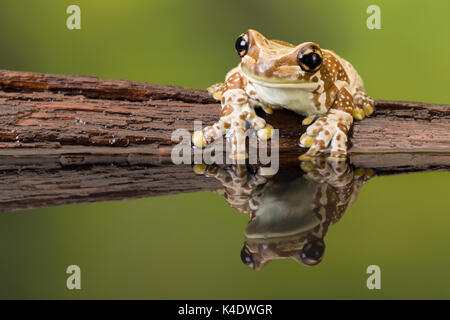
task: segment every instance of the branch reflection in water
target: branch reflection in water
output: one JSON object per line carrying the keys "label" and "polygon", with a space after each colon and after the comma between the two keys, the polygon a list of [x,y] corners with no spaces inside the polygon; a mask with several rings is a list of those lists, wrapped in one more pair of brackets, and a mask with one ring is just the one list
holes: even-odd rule
{"label": "branch reflection in water", "polygon": [[222,183],[223,189],[218,191],[232,207],[250,216],[250,220],[245,230],[245,241],[241,254],[241,258],[244,264],[256,270],[260,270],[272,260],[287,258],[293,259],[307,266],[314,266],[322,261],[325,250],[324,238],[329,226],[337,222],[343,215],[346,209],[354,203],[362,186],[374,175],[374,171],[370,169],[355,169],[345,161],[335,162],[329,162],[322,158],[317,158],[310,161],[303,161],[299,166],[281,167],[278,173],[272,177],[265,168],[245,165],[221,166],[213,165],[209,166],[201,165],[194,167],[195,172],[217,179]]}

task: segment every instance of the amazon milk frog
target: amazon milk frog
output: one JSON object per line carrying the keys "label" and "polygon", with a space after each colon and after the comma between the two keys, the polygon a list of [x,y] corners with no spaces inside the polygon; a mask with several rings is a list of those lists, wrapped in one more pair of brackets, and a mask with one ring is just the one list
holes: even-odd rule
{"label": "amazon milk frog", "polygon": [[254,108],[260,106],[268,114],[274,109],[286,108],[304,116],[302,124],[308,126],[307,130],[300,138],[300,146],[310,149],[299,158],[306,160],[321,154],[327,154],[329,160],[339,160],[345,158],[347,151],[347,136],[354,119],[361,120],[374,112],[374,101],[365,92],[362,80],[351,64],[330,50],[321,49],[317,43],[307,42],[295,46],[279,40],[269,40],[255,30],[249,30],[237,39],[235,46],[241,61],[237,67],[228,72],[224,83],[214,85],[208,89],[212,96],[221,102],[221,117],[216,123],[194,133],[192,139],[194,146],[203,147],[226,134],[231,144],[231,158],[242,159],[247,157],[245,149],[245,132],[248,124],[255,129],[260,139],[270,139],[274,129],[256,114]]}

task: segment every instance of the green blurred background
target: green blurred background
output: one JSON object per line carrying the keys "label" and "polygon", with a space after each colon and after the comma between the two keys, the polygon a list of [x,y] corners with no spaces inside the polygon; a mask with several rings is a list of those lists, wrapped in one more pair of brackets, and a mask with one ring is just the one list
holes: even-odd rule
{"label": "green blurred background", "polygon": [[[310,268],[285,260],[273,261],[260,272],[251,271],[239,259],[248,217],[235,211],[218,195],[206,192],[120,202],[57,207],[0,214],[0,298],[191,298],[270,298],[281,299],[340,298],[450,298],[450,222],[449,173],[427,173],[373,179],[362,189],[359,199],[338,224],[331,227],[325,239],[327,248],[324,260],[320,265]],[[12,1],[1,0],[0,5],[0,68],[6,69],[65,74],[82,74],[203,88],[223,79],[226,72],[239,62],[233,46],[236,37],[248,28],[257,29],[268,37],[292,42],[317,41],[322,47],[333,49],[352,63],[364,79],[368,93],[377,99],[411,100],[450,104],[450,51],[448,14],[450,7],[449,1],[400,0],[386,1],[369,0],[339,1],[144,1],[68,0]],[[82,290],[66,290],[66,267],[71,264],[80,265],[82,273]],[[366,267],[371,264],[380,265],[382,290],[370,292],[366,287]],[[82,30],[66,29],[66,7],[72,4],[81,6]],[[372,3],[381,7],[382,30],[368,30],[366,9]]]}

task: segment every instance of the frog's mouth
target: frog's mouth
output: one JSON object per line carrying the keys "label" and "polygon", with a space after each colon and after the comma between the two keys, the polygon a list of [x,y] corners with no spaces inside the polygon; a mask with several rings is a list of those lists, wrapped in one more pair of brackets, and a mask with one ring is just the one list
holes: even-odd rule
{"label": "frog's mouth", "polygon": [[249,79],[255,84],[259,86],[274,88],[297,88],[310,90],[314,90],[318,87],[318,83],[312,82],[308,82],[304,80],[283,80],[272,78],[268,78],[257,76],[253,74],[246,72],[239,64],[239,69],[243,75]]}

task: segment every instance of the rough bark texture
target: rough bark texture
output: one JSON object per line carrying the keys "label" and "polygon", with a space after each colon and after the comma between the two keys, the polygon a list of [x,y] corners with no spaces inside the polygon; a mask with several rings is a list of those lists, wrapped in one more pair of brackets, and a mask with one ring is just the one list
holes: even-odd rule
{"label": "rough bark texture", "polygon": [[[124,199],[174,193],[216,189],[217,182],[195,175],[189,166],[175,166],[171,164],[170,155],[172,146],[171,135],[175,129],[183,128],[192,131],[194,120],[200,120],[207,126],[218,119],[221,107],[202,90],[118,80],[103,80],[95,77],[77,76],[62,76],[24,72],[0,71],[0,212],[51,205]],[[432,170],[447,170],[450,165],[450,106],[408,102],[376,101],[376,113],[370,118],[355,123],[350,141],[350,160],[355,166],[375,168],[379,174]],[[303,151],[298,146],[298,139],[304,129],[300,127],[301,117],[289,111],[278,111],[266,117],[267,121],[280,130],[280,154],[283,162],[292,164]]]}

